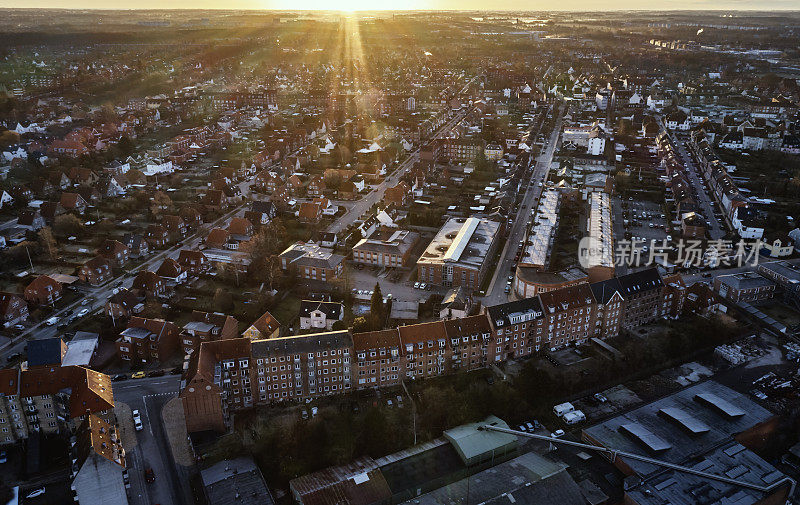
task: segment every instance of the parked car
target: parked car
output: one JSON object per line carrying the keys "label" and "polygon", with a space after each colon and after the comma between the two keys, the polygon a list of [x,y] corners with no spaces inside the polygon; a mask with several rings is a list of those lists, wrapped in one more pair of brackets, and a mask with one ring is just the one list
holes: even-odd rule
{"label": "parked car", "polygon": [[143,426],[140,415],[139,411],[135,408],[132,412],[132,414],[133,420],[136,431],[140,431],[143,430]]}
{"label": "parked car", "polygon": [[7,454],[5,450],[1,451],[0,452],[0,464],[6,463],[7,461]]}
{"label": "parked car", "polygon": [[83,317],[89,313],[89,310],[85,308],[81,310],[77,313],[78,317]]}
{"label": "parked car", "polygon": [[117,374],[112,377],[112,381],[116,382],[117,381],[123,381],[128,379],[127,375],[123,374]]}
{"label": "parked car", "polygon": [[604,395],[600,393],[595,393],[593,396],[594,399],[601,403],[606,403],[608,400],[608,398]]}
{"label": "parked car", "polygon": [[27,498],[35,498],[42,495],[46,493],[45,487],[41,487],[32,491],[25,496]]}
{"label": "parked car", "polygon": [[131,378],[136,379],[146,378],[146,373],[143,371],[138,371],[131,374]]}
{"label": "parked car", "polygon": [[146,375],[149,377],[160,377],[166,374],[164,370],[155,370],[150,372]]}
{"label": "parked car", "polygon": [[146,482],[149,483],[153,483],[155,480],[155,474],[153,470],[153,469],[148,467],[145,471],[144,473]]}
{"label": "parked car", "polygon": [[565,434],[564,430],[560,429],[558,429],[551,433],[551,437],[555,438],[559,438],[563,436]]}

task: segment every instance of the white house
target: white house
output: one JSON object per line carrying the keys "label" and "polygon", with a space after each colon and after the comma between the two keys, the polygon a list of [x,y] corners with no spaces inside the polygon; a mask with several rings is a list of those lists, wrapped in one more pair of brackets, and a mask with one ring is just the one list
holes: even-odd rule
{"label": "white house", "polygon": [[301,329],[322,329],[331,330],[334,323],[342,319],[344,312],[343,305],[338,302],[329,302],[309,300],[302,300],[300,308],[300,325]]}

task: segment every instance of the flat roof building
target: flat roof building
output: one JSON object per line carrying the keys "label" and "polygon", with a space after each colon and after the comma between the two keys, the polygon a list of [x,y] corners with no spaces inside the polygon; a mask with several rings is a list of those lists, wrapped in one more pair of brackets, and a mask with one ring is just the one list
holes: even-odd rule
{"label": "flat roof building", "polygon": [[[584,430],[582,436],[585,441],[605,447],[652,457],[670,463],[688,466],[698,470],[762,486],[769,486],[784,477],[782,473],[737,441],[746,439],[748,430],[758,427],[759,436],[766,436],[761,427],[774,416],[750,398],[713,381],[708,381],[680,391],[651,403],[612,418]],[[667,470],[663,467],[617,455],[614,463],[624,474],[637,476],[642,480],[627,490],[625,503],[648,505],[668,503],[675,505],[693,505],[699,503],[735,503],[739,505],[749,505],[759,503],[784,503],[788,490],[784,488],[778,489],[768,498],[761,492],[683,473]]]}
{"label": "flat roof building", "polygon": [[488,267],[489,262],[497,246],[500,223],[484,218],[471,217],[469,218],[451,218],[441,228],[417,262],[419,269],[419,279],[423,282],[445,286],[462,286],[474,289],[478,288]]}

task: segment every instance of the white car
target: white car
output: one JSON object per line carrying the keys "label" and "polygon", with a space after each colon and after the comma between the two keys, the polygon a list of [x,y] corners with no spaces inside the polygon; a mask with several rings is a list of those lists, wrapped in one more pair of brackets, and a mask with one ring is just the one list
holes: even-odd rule
{"label": "white car", "polygon": [[89,310],[85,308],[81,310],[77,313],[78,317],[82,317],[88,314]]}
{"label": "white car", "polygon": [[143,430],[143,425],[141,419],[140,414],[138,410],[134,409],[132,412],[134,424],[136,431],[140,431]]}
{"label": "white car", "polygon": [[559,438],[565,434],[564,430],[560,429],[558,429],[551,433],[551,437],[554,438]]}
{"label": "white car", "polygon": [[34,490],[26,495],[26,498],[34,498],[42,495],[45,494],[45,488],[43,487]]}

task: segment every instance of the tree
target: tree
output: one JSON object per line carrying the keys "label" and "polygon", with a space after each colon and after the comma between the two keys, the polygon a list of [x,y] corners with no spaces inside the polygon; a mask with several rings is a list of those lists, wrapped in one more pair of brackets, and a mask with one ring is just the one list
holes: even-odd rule
{"label": "tree", "polygon": [[42,250],[47,254],[48,258],[52,260],[57,258],[58,252],[58,244],[54,236],[50,227],[45,227],[38,231],[38,242]]}
{"label": "tree", "polygon": [[74,215],[70,214],[63,214],[55,218],[53,226],[53,229],[56,234],[60,236],[67,236],[78,235],[83,231],[84,226],[80,219]]}
{"label": "tree", "polygon": [[488,168],[488,162],[486,158],[484,150],[480,149],[476,156],[474,161],[475,165],[475,172],[485,172]]}
{"label": "tree", "polygon": [[153,216],[157,216],[169,209],[172,205],[172,201],[166,193],[162,191],[157,191],[154,195],[151,201],[150,206],[150,211]]}
{"label": "tree", "polygon": [[386,316],[385,307],[381,290],[379,283],[377,281],[371,298],[370,309],[371,326],[373,330],[377,330],[382,329],[385,322]]}

